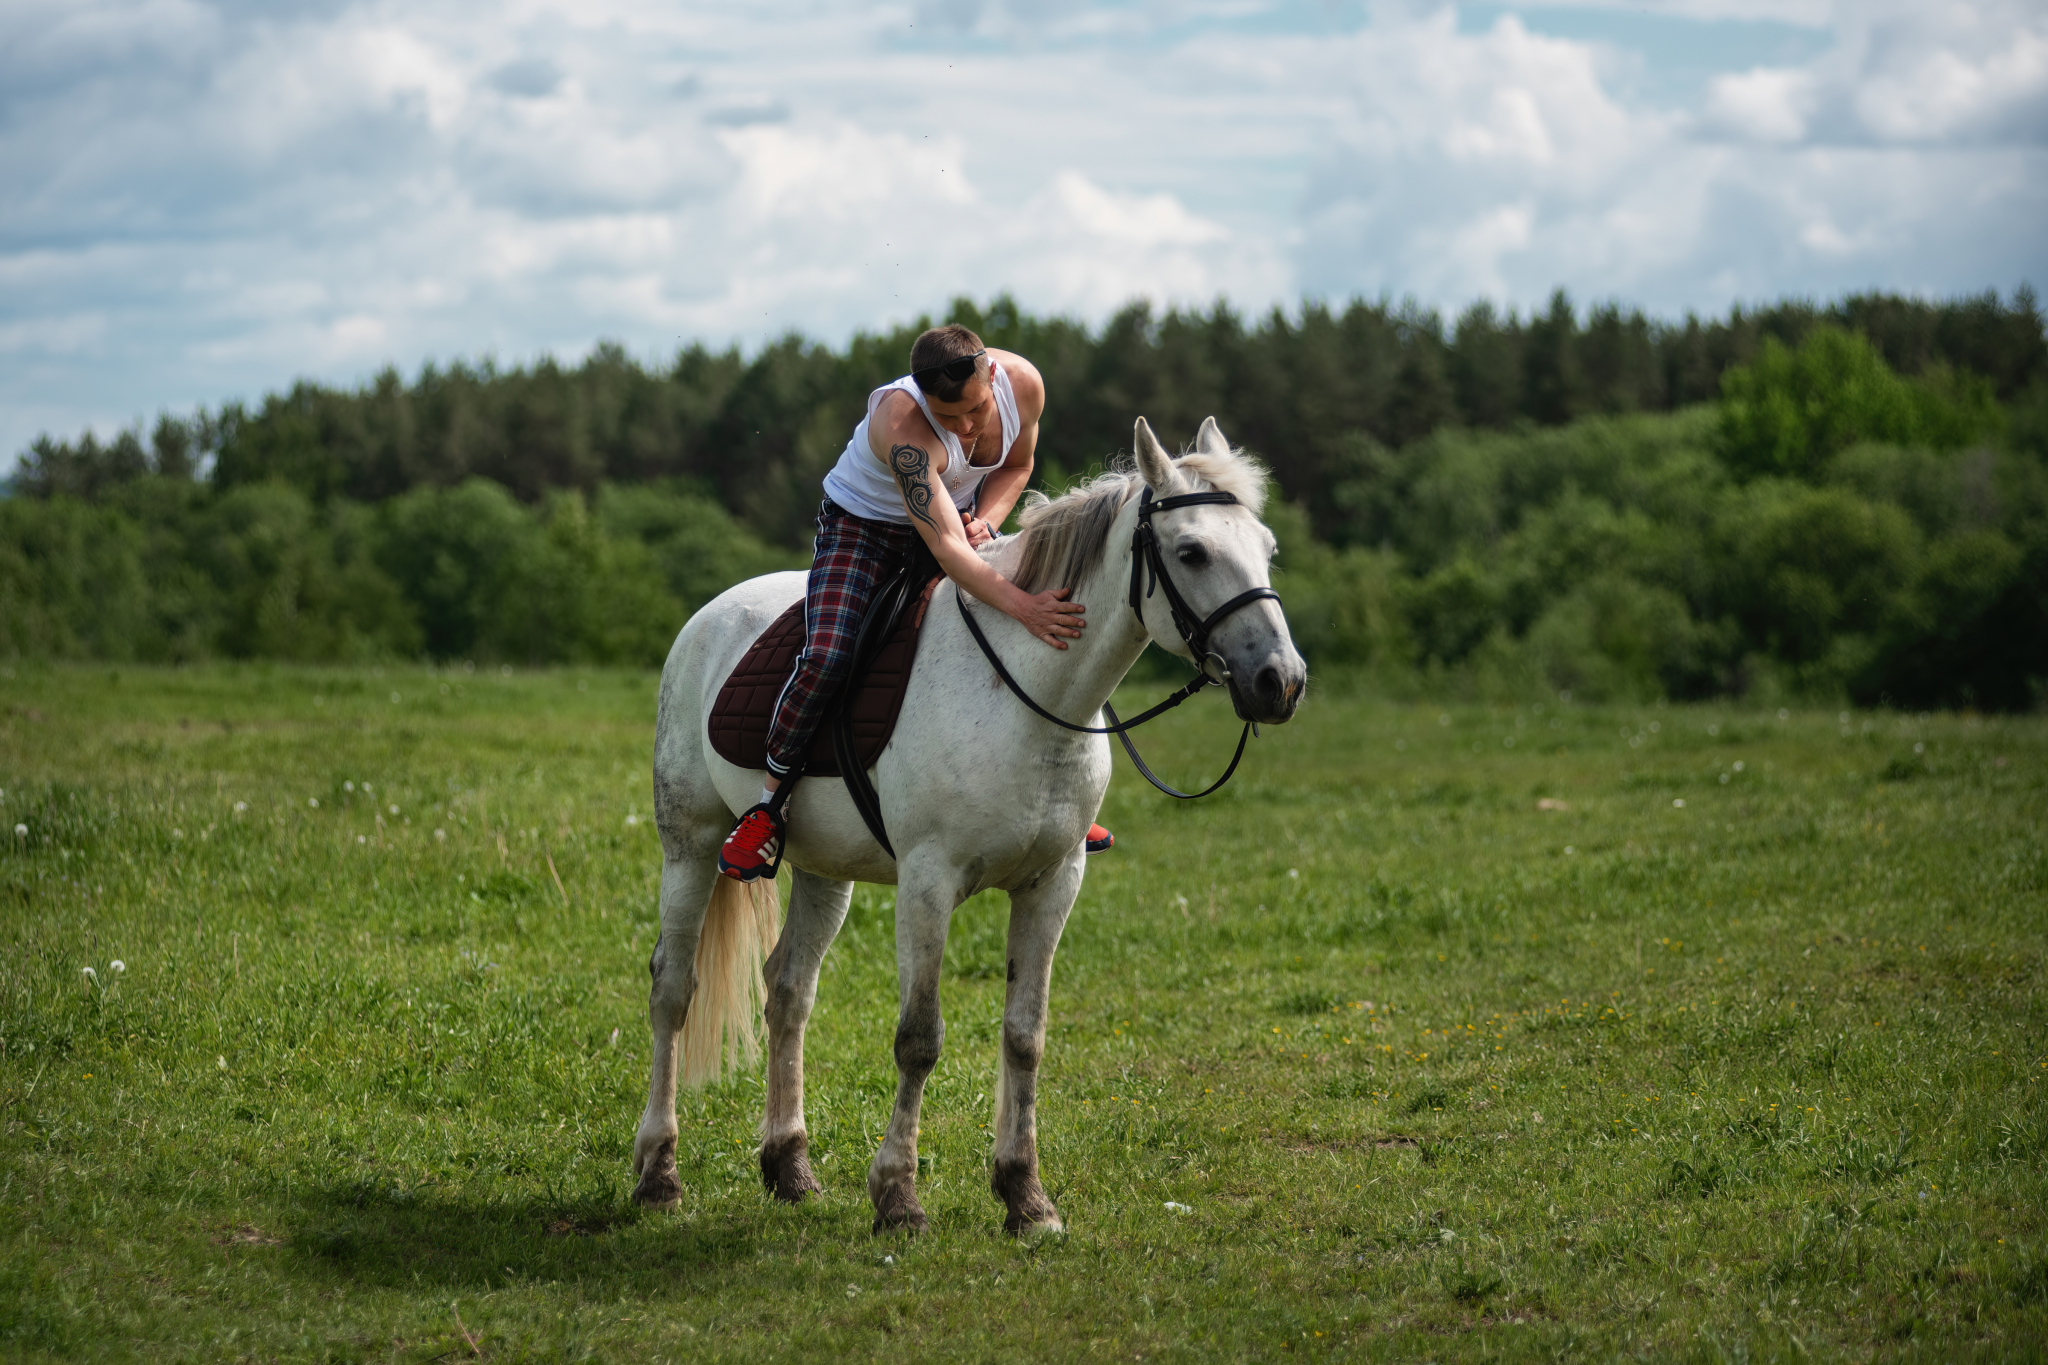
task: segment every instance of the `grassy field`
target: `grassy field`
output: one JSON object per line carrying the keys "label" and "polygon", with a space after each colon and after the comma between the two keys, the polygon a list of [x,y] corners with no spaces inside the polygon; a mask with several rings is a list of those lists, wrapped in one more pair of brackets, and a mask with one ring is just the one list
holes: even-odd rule
{"label": "grassy field", "polygon": [[[2048,940],[2048,724],[2038,719],[1673,708],[1415,707],[1325,691],[1257,743],[1223,796],[1181,806],[1121,771],[1105,810],[1120,847],[1093,862],[1056,974],[1040,1116],[1044,1176],[1072,1231],[1029,1248],[1004,1238],[984,1167],[1002,963],[1002,897],[963,906],[948,950],[947,1049],[925,1106],[924,1239],[871,1239],[862,1178],[889,1106],[894,991],[890,889],[864,887],[823,977],[810,1050],[812,1152],[828,1196],[798,1209],[768,1202],[752,1167],[759,1081],[743,1074],[684,1099],[681,1211],[646,1215],[628,1205],[630,1143],[646,1088],[645,994],[658,861],[649,805],[652,675],[592,672],[31,669],[0,673],[0,1345],[8,1359],[1196,1360],[2039,1359],[2048,1330],[2048,1018],[2039,974]],[[1212,776],[1235,730],[1213,696],[1161,724],[1146,753],[1170,780]]]}

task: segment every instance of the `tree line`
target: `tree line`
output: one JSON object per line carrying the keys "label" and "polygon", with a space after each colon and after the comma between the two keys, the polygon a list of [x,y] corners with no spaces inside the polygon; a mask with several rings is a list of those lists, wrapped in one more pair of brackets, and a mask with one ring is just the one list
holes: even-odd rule
{"label": "tree line", "polygon": [[[1562,293],[1530,316],[1476,304],[1452,321],[1411,304],[1357,301],[1246,320],[1223,303],[1202,311],[1127,307],[1099,329],[1022,312],[1012,300],[956,301],[948,316],[1035,360],[1048,380],[1038,482],[1053,487],[1127,447],[1136,414],[1184,440],[1207,414],[1274,468],[1290,614],[1314,661],[1620,695],[1697,695],[1779,689],[1921,704],[2037,705],[2048,673],[2048,497],[2048,343],[2033,294],[1935,301],[1871,294],[1660,322],[1614,304],[1579,312]],[[389,369],[355,390],[313,384],[116,434],[35,441],[0,512],[0,653],[169,659],[226,656],[656,660],[687,612],[744,573],[802,562],[821,481],[877,385],[897,376],[920,323],[833,349],[791,336],[748,356],[690,345],[661,367],[601,345],[579,364],[428,366],[410,383]]]}

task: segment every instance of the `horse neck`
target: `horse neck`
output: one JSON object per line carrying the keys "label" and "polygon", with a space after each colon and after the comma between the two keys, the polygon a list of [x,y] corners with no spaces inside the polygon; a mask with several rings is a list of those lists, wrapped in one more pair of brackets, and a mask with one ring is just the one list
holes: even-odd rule
{"label": "horse neck", "polygon": [[1030,642],[1015,661],[1006,660],[1021,685],[1043,706],[1076,723],[1103,706],[1140,656],[1149,640],[1144,624],[1129,609],[1130,544],[1137,517],[1137,501],[1134,497],[1112,524],[1104,553],[1093,572],[1074,588],[1073,599],[1087,606],[1087,625],[1065,651],[1048,650],[1041,642]]}

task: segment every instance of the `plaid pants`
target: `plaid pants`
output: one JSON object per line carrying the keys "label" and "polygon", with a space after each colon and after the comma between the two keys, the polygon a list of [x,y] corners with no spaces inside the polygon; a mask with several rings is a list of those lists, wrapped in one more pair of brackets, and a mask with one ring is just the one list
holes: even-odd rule
{"label": "plaid pants", "polygon": [[911,527],[857,518],[827,499],[821,504],[813,563],[809,572],[805,613],[807,641],[777,702],[766,740],[766,763],[771,772],[782,778],[806,758],[817,729],[840,694],[851,670],[859,628],[869,602],[894,568],[917,548],[918,535]]}

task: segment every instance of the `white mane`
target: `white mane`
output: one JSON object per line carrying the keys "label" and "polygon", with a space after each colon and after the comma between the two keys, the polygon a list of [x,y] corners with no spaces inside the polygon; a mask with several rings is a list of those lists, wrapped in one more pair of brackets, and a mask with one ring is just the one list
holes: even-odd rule
{"label": "white mane", "polygon": [[[1077,484],[1054,500],[1035,492],[1026,495],[1016,547],[1009,557],[1016,567],[1011,579],[1027,593],[1056,587],[1075,588],[1100,564],[1110,528],[1125,505],[1143,486],[1143,479],[1128,457],[1117,460],[1106,472]],[[1262,514],[1268,472],[1259,461],[1238,449],[1226,453],[1190,451],[1172,463],[1182,485],[1173,492],[1218,491],[1230,493],[1256,517]]]}

